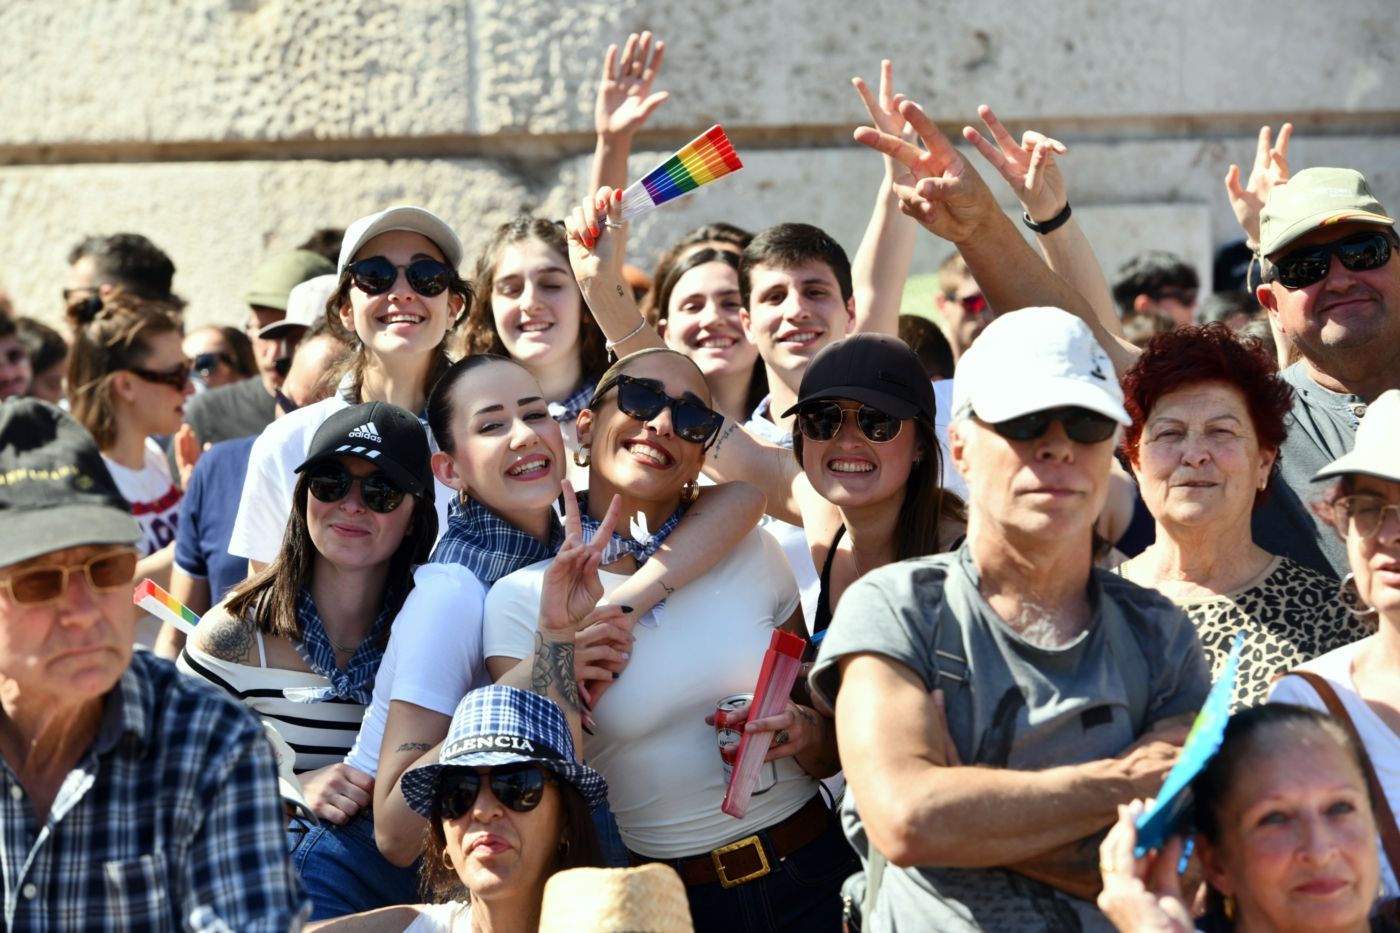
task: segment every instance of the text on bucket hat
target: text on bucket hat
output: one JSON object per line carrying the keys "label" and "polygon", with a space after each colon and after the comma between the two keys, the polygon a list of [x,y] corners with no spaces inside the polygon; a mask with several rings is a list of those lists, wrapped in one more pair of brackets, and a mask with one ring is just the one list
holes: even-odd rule
{"label": "text on bucket hat", "polygon": [[289,294],[295,286],[318,275],[330,274],[334,271],[328,259],[320,254],[304,250],[295,250],[270,257],[256,267],[243,300],[245,304],[285,311],[288,307]]}
{"label": "text on bucket hat", "polygon": [[954,418],[961,418],[971,411],[987,423],[998,423],[1035,412],[1066,407],[1081,407],[1110,418],[1127,427],[1131,422],[1123,404],[1123,394],[1110,359],[1085,323],[1062,309],[1041,307],[1017,310],[993,320],[960,359],[954,373],[953,396]]}
{"label": "text on bucket hat", "polygon": [[1400,483],[1400,389],[1392,389],[1383,393],[1368,406],[1358,428],[1353,449],[1318,471],[1312,478],[1317,481],[1349,474],[1362,474],[1393,482]]}
{"label": "text on bucket hat", "polygon": [[1267,258],[1315,229],[1335,223],[1354,222],[1391,226],[1394,222],[1371,191],[1364,176],[1351,169],[1316,167],[1297,172],[1288,182],[1273,189],[1260,214],[1260,252]]}
{"label": "text on bucket hat", "polygon": [[537,763],[572,784],[582,795],[590,810],[596,810],[606,799],[607,786],[599,772],[577,762],[572,739],[564,714],[553,701],[521,689],[494,684],[470,692],[458,705],[440,752],[438,763],[420,766],[406,772],[401,779],[401,790],[408,805],[425,817],[431,817],[432,802],[443,767],[488,767],[519,763]]}
{"label": "text on bucket hat", "polygon": [[133,544],[140,539],[140,529],[131,513],[131,507],[118,490],[91,435],[77,421],[57,407],[33,398],[13,398],[0,405],[0,527],[0,566],[8,566],[63,549],[88,545]]}
{"label": "text on bucket hat", "polygon": [[305,461],[294,470],[299,474],[315,464],[345,456],[357,457],[375,465],[409,494],[432,496],[431,453],[422,423],[406,410],[381,400],[344,408],[330,416],[314,434]]}
{"label": "text on bucket hat", "polygon": [[916,355],[901,339],[883,334],[857,334],[834,342],[821,350],[810,362],[803,374],[796,403],[781,415],[786,418],[808,402],[825,399],[845,399],[869,405],[893,417],[902,419],[923,416],[931,423],[935,421],[936,405],[932,385]]}
{"label": "text on bucket hat", "polygon": [[460,240],[450,226],[434,213],[422,208],[410,206],[397,206],[356,219],[346,230],[335,271],[341,274],[367,241],[383,233],[394,231],[406,231],[420,234],[437,245],[449,265],[454,269],[460,267],[463,257],[463,250]]}

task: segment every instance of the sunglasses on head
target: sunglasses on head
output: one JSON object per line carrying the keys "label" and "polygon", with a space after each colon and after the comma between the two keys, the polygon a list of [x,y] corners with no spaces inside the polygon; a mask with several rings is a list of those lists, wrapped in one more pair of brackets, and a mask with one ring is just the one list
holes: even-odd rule
{"label": "sunglasses on head", "polygon": [[86,575],[90,589],[97,593],[107,593],[130,586],[135,575],[138,557],[134,548],[101,553],[78,565],[53,565],[29,567],[13,572],[0,581],[15,604],[30,607],[37,607],[57,602],[67,590],[70,573]]}
{"label": "sunglasses on head", "polygon": [[387,292],[396,282],[399,271],[403,269],[408,285],[422,297],[434,297],[444,292],[450,284],[452,270],[445,263],[431,258],[419,258],[406,265],[396,265],[383,256],[376,256],[353,262],[347,267],[353,284],[367,295],[378,295]]}
{"label": "sunglasses on head", "polygon": [[1381,232],[1362,234],[1334,242],[1305,247],[1287,254],[1272,264],[1265,281],[1277,281],[1288,289],[1303,288],[1323,280],[1328,275],[1332,256],[1336,255],[1344,267],[1351,271],[1369,271],[1385,266],[1391,260],[1392,242],[1389,236]]}
{"label": "sunglasses on head", "polygon": [[127,370],[144,381],[168,386],[178,391],[182,391],[189,385],[191,378],[191,367],[187,364],[181,364],[178,368],[167,371],[156,371],[134,367],[128,367]]}
{"label": "sunglasses on head", "polygon": [[689,442],[705,444],[716,434],[723,420],[721,415],[697,401],[668,396],[655,380],[634,378],[621,373],[595,391],[594,404],[610,389],[617,388],[617,406],[624,414],[641,421],[650,421],[669,405],[673,429],[676,435]]}
{"label": "sunglasses on head", "polygon": [[405,492],[385,474],[377,472],[361,477],[354,476],[342,466],[332,463],[315,467],[308,471],[308,492],[322,503],[334,503],[345,499],[354,483],[359,482],[361,500],[369,510],[379,513],[390,513],[397,509],[406,496]]}
{"label": "sunglasses on head", "polygon": [[235,361],[226,354],[218,352],[197,353],[190,364],[192,372],[202,378],[206,378],[222,364],[234,367]]}
{"label": "sunglasses on head", "polygon": [[1117,422],[1106,416],[1081,407],[1069,407],[1039,411],[990,425],[1000,435],[1009,439],[1021,441],[1033,440],[1041,437],[1048,431],[1052,422],[1061,422],[1070,440],[1083,444],[1099,443],[1112,437],[1117,426]]}
{"label": "sunglasses on head", "polygon": [[804,405],[797,411],[796,420],[803,437],[813,441],[829,441],[839,433],[847,415],[854,415],[858,427],[865,438],[874,443],[884,443],[894,440],[902,429],[903,419],[896,418],[866,404],[862,404],[856,409],[843,409],[836,401],[815,401]]}
{"label": "sunglasses on head", "polygon": [[524,813],[535,809],[543,799],[545,784],[552,782],[542,768],[533,764],[524,763],[494,767],[484,774],[468,769],[451,768],[445,769],[439,781],[436,798],[438,811],[442,819],[455,820],[467,814],[475,802],[484,782],[488,785],[493,796],[505,807],[515,812]]}

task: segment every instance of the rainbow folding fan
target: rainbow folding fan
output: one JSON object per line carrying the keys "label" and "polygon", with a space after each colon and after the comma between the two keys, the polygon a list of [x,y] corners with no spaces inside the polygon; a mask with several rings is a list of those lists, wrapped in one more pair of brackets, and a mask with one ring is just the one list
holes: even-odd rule
{"label": "rainbow folding fan", "polygon": [[654,208],[725,176],[743,167],[729,139],[720,125],[715,125],[692,141],[624,191],[621,208],[623,221],[631,220]]}

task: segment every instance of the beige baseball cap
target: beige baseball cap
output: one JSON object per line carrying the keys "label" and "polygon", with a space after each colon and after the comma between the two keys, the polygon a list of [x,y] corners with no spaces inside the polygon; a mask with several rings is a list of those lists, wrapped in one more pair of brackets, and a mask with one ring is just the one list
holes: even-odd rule
{"label": "beige baseball cap", "polygon": [[1391,227],[1395,222],[1375,197],[1362,174],[1352,169],[1317,167],[1298,172],[1288,182],[1273,189],[1260,215],[1260,253],[1265,256],[1270,256],[1319,227],[1345,222],[1360,222]]}

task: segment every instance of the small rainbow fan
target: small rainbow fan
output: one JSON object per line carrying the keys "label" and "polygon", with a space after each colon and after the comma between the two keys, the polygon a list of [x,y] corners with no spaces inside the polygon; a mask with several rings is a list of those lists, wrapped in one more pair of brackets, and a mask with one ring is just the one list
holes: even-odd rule
{"label": "small rainbow fan", "polygon": [[631,220],[654,208],[725,176],[743,167],[729,139],[720,125],[715,125],[692,141],[624,191],[621,208],[623,221]]}

